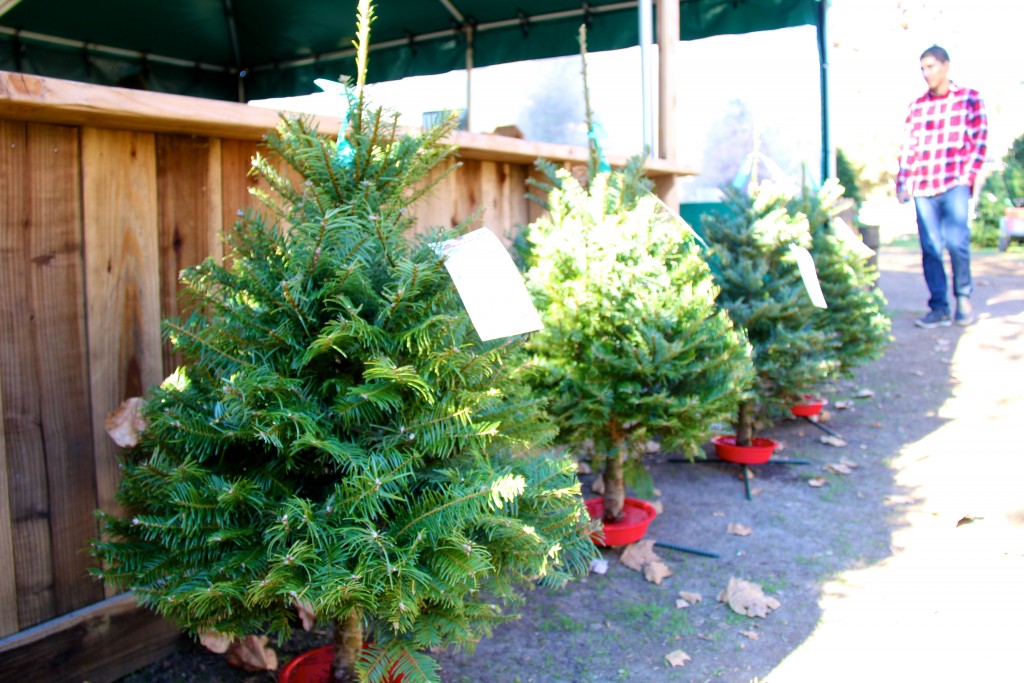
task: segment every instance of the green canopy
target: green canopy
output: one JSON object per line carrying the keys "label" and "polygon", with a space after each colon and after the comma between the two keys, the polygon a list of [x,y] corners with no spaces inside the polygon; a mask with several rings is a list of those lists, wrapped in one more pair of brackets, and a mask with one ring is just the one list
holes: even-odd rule
{"label": "green canopy", "polygon": [[[354,75],[355,0],[177,0],[170,2],[131,0],[0,0],[0,69],[110,85],[118,84],[204,97],[239,100],[309,93],[313,79]],[[587,21],[589,48],[595,52],[638,45],[637,1],[581,0],[376,0],[368,80],[372,82],[465,69],[469,58],[473,67],[578,53],[577,27]],[[680,37],[685,40],[819,23],[819,0],[680,0]]]}

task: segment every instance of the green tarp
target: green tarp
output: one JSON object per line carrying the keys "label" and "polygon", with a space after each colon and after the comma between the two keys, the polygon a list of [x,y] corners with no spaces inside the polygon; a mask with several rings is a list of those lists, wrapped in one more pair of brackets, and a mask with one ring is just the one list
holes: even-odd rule
{"label": "green tarp", "polygon": [[[168,3],[139,0],[8,0],[0,3],[0,69],[91,82],[145,87],[153,90],[232,100],[295,95],[310,92],[313,78],[355,74],[352,52],[357,0],[174,0]],[[377,0],[368,78],[372,82],[445,72],[466,67],[467,41],[472,37],[474,67],[578,53],[577,29],[584,20],[589,24],[588,41],[591,51],[625,48],[638,44],[637,2],[542,0]],[[680,0],[680,36],[685,40],[818,23],[820,0]]]}

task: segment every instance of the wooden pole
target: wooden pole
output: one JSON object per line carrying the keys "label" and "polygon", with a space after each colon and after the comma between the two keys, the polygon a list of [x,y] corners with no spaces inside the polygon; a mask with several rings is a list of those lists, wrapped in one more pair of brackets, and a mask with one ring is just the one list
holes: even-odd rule
{"label": "wooden pole", "polygon": [[[658,98],[659,117],[658,154],[660,158],[675,161],[678,156],[677,120],[677,89],[678,76],[675,69],[676,51],[680,34],[680,13],[678,1],[659,0],[657,4],[657,42],[659,47]],[[659,196],[674,211],[678,211],[679,203],[678,181],[676,175],[670,175],[657,179],[656,188]]]}

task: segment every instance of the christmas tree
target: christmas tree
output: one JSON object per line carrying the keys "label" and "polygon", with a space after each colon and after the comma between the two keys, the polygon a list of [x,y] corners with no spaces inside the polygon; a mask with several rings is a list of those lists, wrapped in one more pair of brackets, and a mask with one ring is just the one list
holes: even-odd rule
{"label": "christmas tree", "polygon": [[546,215],[528,227],[532,264],[525,277],[546,326],[531,338],[531,348],[546,371],[542,387],[552,398],[551,409],[561,427],[560,441],[575,445],[592,442],[595,462],[603,468],[603,519],[614,523],[622,518],[627,482],[642,493],[654,489],[642,460],[649,439],[658,438],[663,446],[696,452],[714,424],[733,411],[752,377],[749,346],[715,302],[717,290],[690,227],[667,212],[642,175],[642,157],[633,158],[623,170],[611,171],[602,155],[589,102],[586,73],[586,34],[583,26],[580,31],[589,146],[586,183],[549,164],[538,164],[548,175]]}
{"label": "christmas tree", "polygon": [[840,374],[847,375],[855,368],[881,356],[889,339],[890,321],[885,312],[887,303],[881,290],[875,286],[878,276],[877,269],[869,265],[858,238],[848,229],[840,233],[842,227],[834,223],[834,219],[844,208],[844,188],[834,180],[829,180],[816,192],[805,186],[802,192],[787,203],[790,215],[802,215],[807,217],[813,241],[811,250],[823,294],[828,305],[828,309],[818,309],[815,313],[819,329],[836,341],[835,348],[838,363],[835,370]]}
{"label": "christmas tree", "polygon": [[836,340],[822,330],[800,274],[793,247],[809,248],[812,243],[807,217],[787,212],[788,196],[770,183],[751,184],[749,191],[725,187],[725,210],[703,216],[702,229],[714,251],[714,276],[721,289],[719,304],[725,308],[737,326],[745,331],[752,347],[757,379],[750,397],[741,403],[735,419],[737,445],[750,445],[755,429],[764,427],[788,412],[790,407],[830,375],[836,367]]}
{"label": "christmas tree", "polygon": [[336,651],[332,681],[378,681],[400,674],[406,683],[437,680],[437,664],[424,650],[449,645],[468,647],[512,616],[501,610],[536,583],[557,585],[586,570],[595,552],[572,461],[536,451],[554,435],[540,402],[528,392],[521,339],[480,343],[434,244],[453,236],[442,232],[411,240],[413,203],[432,187],[427,178],[454,150],[442,142],[455,120],[417,134],[398,134],[395,116],[369,106],[361,93],[372,8],[363,0],[360,4],[360,80],[346,95],[350,123],[336,141],[318,133],[308,118],[285,119],[265,141],[269,156],[258,158],[255,168],[271,188],[261,211],[245,214],[226,235],[227,267],[208,261],[181,275],[197,311],[188,319],[165,321],[165,334],[188,362],[147,396],[143,412],[147,425],[137,444],[125,451],[118,500],[128,512],[123,516],[99,512],[104,537],[93,546],[100,578],[133,590],[138,600],[196,635],[270,633],[286,638],[304,610],[335,626]]}

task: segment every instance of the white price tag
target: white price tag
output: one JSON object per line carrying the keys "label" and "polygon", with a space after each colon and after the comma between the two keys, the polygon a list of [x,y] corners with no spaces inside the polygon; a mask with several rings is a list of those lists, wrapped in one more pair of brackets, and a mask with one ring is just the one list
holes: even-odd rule
{"label": "white price tag", "polygon": [[795,256],[805,288],[812,302],[816,307],[823,308],[828,308],[820,286],[812,256],[808,250],[793,243],[790,247]]}
{"label": "white price tag", "polygon": [[841,217],[836,217],[832,219],[832,225],[834,233],[838,239],[853,249],[862,259],[866,260],[874,256],[875,251],[866,245],[864,242]]}
{"label": "white price tag", "polygon": [[486,228],[480,228],[458,238],[433,245],[434,250],[445,259],[445,265],[458,291],[472,322],[482,341],[487,341],[543,329],[543,324],[520,274],[507,250],[494,233]]}

